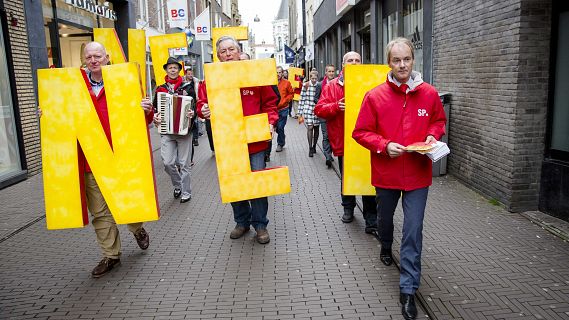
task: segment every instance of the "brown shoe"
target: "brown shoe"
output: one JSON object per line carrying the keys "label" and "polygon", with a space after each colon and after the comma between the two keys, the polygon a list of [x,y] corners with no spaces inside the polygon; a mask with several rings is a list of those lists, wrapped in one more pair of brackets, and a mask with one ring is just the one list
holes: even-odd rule
{"label": "brown shoe", "polygon": [[99,263],[92,271],[92,277],[97,278],[99,278],[103,276],[113,269],[115,266],[120,265],[120,259],[114,259],[106,257],[99,262]]}
{"label": "brown shoe", "polygon": [[270,242],[270,237],[268,231],[265,229],[258,229],[257,232],[256,239],[258,243],[262,244],[266,244]]}
{"label": "brown shoe", "polygon": [[242,237],[245,233],[247,233],[250,229],[249,227],[245,227],[237,225],[236,225],[234,229],[231,231],[230,236],[231,239],[238,239]]}
{"label": "brown shoe", "polygon": [[134,234],[137,243],[142,250],[146,250],[149,246],[149,236],[147,232],[146,232],[144,228],[141,228],[138,232]]}

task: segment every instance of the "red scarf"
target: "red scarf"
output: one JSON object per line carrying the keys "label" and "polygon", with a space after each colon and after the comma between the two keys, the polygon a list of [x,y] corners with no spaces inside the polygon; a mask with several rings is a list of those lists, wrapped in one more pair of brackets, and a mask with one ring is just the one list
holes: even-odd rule
{"label": "red scarf", "polygon": [[171,79],[167,74],[165,77],[165,82],[174,86],[173,89],[174,92],[176,92],[178,88],[179,88],[183,81],[182,77],[179,76],[175,79]]}

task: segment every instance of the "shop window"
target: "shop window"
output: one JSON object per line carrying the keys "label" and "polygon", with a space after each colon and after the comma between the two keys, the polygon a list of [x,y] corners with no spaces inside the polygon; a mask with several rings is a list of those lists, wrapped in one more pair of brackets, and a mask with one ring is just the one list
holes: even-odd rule
{"label": "shop window", "polygon": [[12,93],[8,67],[7,54],[5,43],[4,27],[0,23],[0,181],[4,181],[19,173],[21,173],[22,169],[16,125]]}
{"label": "shop window", "polygon": [[158,24],[158,29],[161,31],[165,31],[165,15],[164,10],[165,6],[164,4],[164,0],[158,0]]}
{"label": "shop window", "polygon": [[352,25],[351,21],[346,23],[342,24],[341,29],[342,34],[341,34],[343,45],[342,52],[346,52],[351,51],[351,31]]}
{"label": "shop window", "polygon": [[404,0],[403,5],[403,36],[410,40],[413,44],[414,48],[414,53],[415,59],[413,69],[416,71],[423,73],[423,0]]}
{"label": "shop window", "polygon": [[148,21],[148,5],[147,0],[138,0],[138,20],[143,21]]}
{"label": "shop window", "polygon": [[[383,49],[385,49],[388,43],[399,36],[398,29],[398,17],[399,13],[396,11],[390,13],[384,10],[383,19],[382,18],[383,28]],[[387,55],[383,54],[383,63],[387,65]]]}
{"label": "shop window", "polygon": [[554,61],[555,65],[553,70],[554,81],[553,98],[551,114],[551,133],[550,150],[552,158],[563,160],[569,160],[569,127],[567,124],[569,120],[569,89],[569,59],[569,30],[569,11],[567,10],[559,13],[559,18],[557,30],[557,38],[552,40],[557,40],[557,49],[554,53],[556,57]]}

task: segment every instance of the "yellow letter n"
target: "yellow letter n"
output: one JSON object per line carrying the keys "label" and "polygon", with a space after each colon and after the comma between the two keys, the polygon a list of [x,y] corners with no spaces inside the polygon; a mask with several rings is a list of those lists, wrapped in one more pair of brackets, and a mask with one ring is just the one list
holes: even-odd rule
{"label": "yellow letter n", "polygon": [[78,141],[106,202],[116,222],[120,224],[157,220],[159,216],[159,212],[155,189],[151,152],[144,112],[140,105],[142,98],[138,66],[133,62],[103,67],[103,75],[113,147],[109,144],[80,70],[76,68],[38,70],[38,83],[39,101],[43,114],[41,118],[41,137],[46,217],[48,229],[78,228],[86,224],[85,210],[81,187],[83,179],[78,163]]}

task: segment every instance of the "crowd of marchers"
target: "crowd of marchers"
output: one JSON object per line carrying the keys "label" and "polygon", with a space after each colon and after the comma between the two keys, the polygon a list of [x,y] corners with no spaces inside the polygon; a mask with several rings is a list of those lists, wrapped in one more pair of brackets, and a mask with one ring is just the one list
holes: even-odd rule
{"label": "crowd of marchers", "polygon": [[[432,183],[432,161],[425,155],[407,150],[406,146],[419,142],[432,145],[445,134],[445,114],[437,92],[434,87],[424,82],[420,73],[413,71],[414,51],[412,43],[406,38],[395,38],[386,47],[387,62],[391,70],[380,84],[365,94],[352,136],[355,141],[370,151],[373,184],[377,196],[362,196],[365,232],[378,235],[381,245],[379,259],[387,266],[392,265],[393,217],[400,198],[404,214],[400,252],[400,299],[404,319],[416,319],[417,311],[414,296],[420,284],[423,222],[429,187]],[[248,88],[240,91],[244,116],[267,113],[271,131],[276,131],[276,152],[286,152],[285,126],[290,116],[306,126],[308,156],[313,158],[321,129],[325,164],[330,168],[336,156],[341,174],[343,174],[344,142],[345,84],[344,69],[346,65],[361,64],[361,56],[356,52],[348,52],[343,57],[342,68],[337,71],[334,65],[327,64],[324,77],[320,79],[316,70],[311,70],[302,84],[299,101],[293,99],[294,91],[282,66],[276,69],[279,84]],[[187,134],[161,134],[161,156],[165,170],[172,180],[172,196],[184,203],[191,200],[191,172],[194,149],[199,144],[200,126],[205,125],[212,154],[214,153],[207,93],[207,78],[201,81],[194,77],[192,68],[186,66],[184,76],[179,75],[184,66],[174,58],[169,58],[163,65],[166,75],[163,83],[156,88],[156,92],[192,97],[192,105],[184,115],[193,125]],[[101,277],[120,264],[121,244],[117,226],[86,161],[84,181],[87,204],[103,258],[92,271],[92,277]],[[92,41],[84,47],[86,67],[82,72],[100,121],[109,142],[112,143],[104,84],[101,67],[109,63],[109,57],[103,45]],[[231,203],[236,225],[229,235],[230,239],[238,239],[254,228],[256,241],[261,244],[270,243],[267,196]],[[220,63],[250,59],[241,49],[237,40],[230,36],[223,36],[215,43]],[[251,171],[263,170],[269,162],[273,139],[248,144]],[[141,105],[148,122],[160,126],[164,118],[158,110],[155,93],[154,99],[142,98]],[[343,213],[340,218],[343,223],[353,222],[356,196],[340,194]],[[149,248],[149,235],[140,223],[127,225],[142,250]]]}

